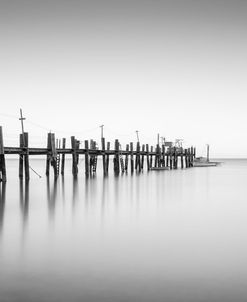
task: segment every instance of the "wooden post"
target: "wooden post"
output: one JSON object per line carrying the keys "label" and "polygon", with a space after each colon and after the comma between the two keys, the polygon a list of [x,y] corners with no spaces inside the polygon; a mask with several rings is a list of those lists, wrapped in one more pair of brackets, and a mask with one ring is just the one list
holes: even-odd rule
{"label": "wooden post", "polygon": [[79,155],[78,151],[80,147],[80,141],[78,140],[76,140],[76,162],[78,167],[79,161]]}
{"label": "wooden post", "polygon": [[188,167],[188,149],[185,149],[185,165],[187,169]]}
{"label": "wooden post", "polygon": [[181,160],[181,167],[183,170],[184,166],[183,153],[183,148],[181,148],[180,158]]}
{"label": "wooden post", "polygon": [[93,157],[93,173],[96,173],[97,167],[97,161],[96,146],[96,141],[93,141],[92,145],[92,149],[96,152],[95,153]]}
{"label": "wooden post", "polygon": [[6,195],[6,184],[4,181],[1,185],[0,183],[0,235],[1,237],[1,232],[3,224],[4,214],[5,207]]}
{"label": "wooden post", "polygon": [[92,174],[93,162],[92,154],[91,151],[93,148],[93,141],[94,140],[90,139],[89,150],[89,169],[90,175]]}
{"label": "wooden post", "polygon": [[141,151],[140,147],[140,143],[138,141],[137,146],[137,151],[136,149],[137,153],[137,168],[140,173],[141,171],[141,160],[140,151]]}
{"label": "wooden post", "polygon": [[127,173],[128,169],[128,159],[129,153],[128,155],[129,151],[129,144],[127,144],[126,147],[125,164],[125,170]]}
{"label": "wooden post", "polygon": [[191,159],[190,148],[188,148],[187,150],[188,164],[189,169],[191,166]]}
{"label": "wooden post", "polygon": [[207,144],[207,162],[209,162],[209,144]]}
{"label": "wooden post", "polygon": [[78,165],[77,167],[78,162],[77,151],[76,153],[77,147],[77,139],[76,141],[75,136],[71,136],[71,140],[72,156],[72,173],[74,177],[76,177],[78,173]]}
{"label": "wooden post", "polygon": [[153,146],[151,146],[151,150],[150,159],[150,168],[154,167],[153,166]]}
{"label": "wooden post", "polygon": [[191,157],[191,167],[193,167],[193,163],[194,155],[193,157],[194,153],[194,150],[192,145],[191,147],[191,151],[190,149]]}
{"label": "wooden post", "polygon": [[145,150],[145,146],[143,143],[142,148],[142,152],[141,165],[141,170],[143,170],[144,166],[144,160]]}
{"label": "wooden post", "polygon": [[[65,155],[63,152],[62,156],[61,167],[61,174],[64,175],[65,161]],[[62,149],[65,149],[66,147],[66,138],[63,138],[62,141]]]}
{"label": "wooden post", "polygon": [[178,153],[178,149],[176,148],[175,147],[175,151],[176,163],[176,170],[178,167],[178,157],[179,157]]}
{"label": "wooden post", "polygon": [[48,133],[47,140],[47,152],[46,167],[46,174],[48,177],[50,173],[50,169],[51,155],[51,133]]}
{"label": "wooden post", "polygon": [[[60,169],[60,153],[57,152],[56,160],[57,176],[59,175]],[[56,150],[61,148],[61,141],[60,139],[56,139]]]}
{"label": "wooden post", "polygon": [[168,146],[166,153],[166,167],[169,167],[169,148]]}
{"label": "wooden post", "polygon": [[156,144],[155,153],[154,164],[155,168],[158,167],[158,150],[156,149],[158,149]]}
{"label": "wooden post", "polygon": [[123,156],[122,151],[121,144],[119,144],[120,148],[120,157],[119,155],[120,162],[121,172],[124,173],[125,172],[125,168]]}
{"label": "wooden post", "polygon": [[106,172],[108,175],[109,167],[109,160],[110,154],[109,156],[110,146],[110,142],[107,142],[107,153],[108,151],[106,158]]}
{"label": "wooden post", "polygon": [[55,134],[53,133],[51,133],[51,160],[51,164],[53,168],[54,172],[54,176],[56,179],[58,175],[57,170],[57,155],[56,146],[55,142],[56,142],[55,138]]}
{"label": "wooden post", "polygon": [[165,146],[166,145],[162,144],[162,166],[165,167]]}
{"label": "wooden post", "polygon": [[84,141],[85,151],[85,174],[87,178],[89,175],[89,154],[88,147],[89,149],[89,144],[88,140],[86,140]]}
{"label": "wooden post", "polygon": [[134,162],[133,147],[133,142],[130,142],[130,157],[131,169],[131,173],[135,172],[134,171]]}
{"label": "wooden post", "polygon": [[117,174],[119,174],[119,170],[120,172],[119,167],[120,169],[119,164],[119,142],[116,138],[115,143],[115,149],[114,164],[114,172]]}
{"label": "wooden post", "polygon": [[24,134],[25,152],[24,159],[25,175],[25,179],[28,180],[30,179],[29,162],[29,157],[28,142],[29,144],[28,139],[28,134],[26,131]]}
{"label": "wooden post", "polygon": [[155,164],[155,167],[160,167],[161,165],[161,160],[160,147],[158,143],[156,146]]}
{"label": "wooden post", "polygon": [[174,147],[173,158],[173,163],[174,169],[177,169],[177,149],[178,148]]}
{"label": "wooden post", "polygon": [[71,136],[71,141],[72,157],[72,173],[74,177],[76,174],[76,167],[75,152],[75,136]]}
{"label": "wooden post", "polygon": [[105,177],[107,173],[106,172],[106,168],[105,153],[105,138],[103,137],[101,138],[102,150],[102,156],[103,170],[103,174]]}
{"label": "wooden post", "polygon": [[188,148],[188,167],[191,167],[191,159],[190,148]]}
{"label": "wooden post", "polygon": [[115,148],[116,154],[115,152],[116,158],[116,172],[119,173],[120,171],[119,155],[119,141],[117,140],[115,140]]}
{"label": "wooden post", "polygon": [[162,158],[161,149],[160,145],[158,145],[158,167],[161,167]]}
{"label": "wooden post", "polygon": [[23,134],[20,134],[19,139],[19,145],[21,149],[21,151],[19,157],[19,178],[22,179],[23,179],[23,170],[24,166],[23,165],[24,161],[23,152],[24,145]]}
{"label": "wooden post", "polygon": [[96,152],[94,152],[96,149],[96,142],[92,140],[90,140],[90,153],[91,151],[89,164],[90,168],[90,174],[95,174],[96,172],[97,163],[97,159]]}
{"label": "wooden post", "polygon": [[5,156],[4,153],[4,146],[3,139],[2,126],[0,126],[0,181],[5,182],[7,181],[6,172]]}
{"label": "wooden post", "polygon": [[136,149],[136,154],[135,169],[138,170],[140,173],[141,169],[140,154],[140,144],[141,143],[137,142]]}
{"label": "wooden post", "polygon": [[136,147],[136,151],[135,162],[135,170],[137,170],[138,164],[138,148],[139,144],[137,143]]}
{"label": "wooden post", "polygon": [[169,147],[169,153],[170,165],[170,169],[174,168],[173,167],[172,162],[173,164],[172,156],[173,158],[173,152],[172,147]]}
{"label": "wooden post", "polygon": [[146,151],[147,155],[146,153],[147,167],[148,172],[150,169],[149,154],[149,146],[150,145],[146,144]]}

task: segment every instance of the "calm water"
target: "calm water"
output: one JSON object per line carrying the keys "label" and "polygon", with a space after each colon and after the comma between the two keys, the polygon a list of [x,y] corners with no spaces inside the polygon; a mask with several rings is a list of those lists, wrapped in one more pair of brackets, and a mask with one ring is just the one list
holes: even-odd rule
{"label": "calm water", "polygon": [[[71,162],[67,162],[66,176],[55,182],[51,176],[49,182],[44,176],[40,179],[33,173],[28,187],[19,183],[17,170],[18,162],[14,160],[8,160],[8,181],[6,187],[1,189],[0,212],[0,301],[95,301],[99,302],[138,301],[142,302],[149,301],[194,302],[201,301],[247,301],[247,160],[228,160],[221,167],[199,168],[173,171],[153,172],[115,177],[111,175],[104,179],[100,170],[95,178],[86,180],[81,170],[77,180],[73,180],[70,170]],[[45,170],[45,160],[34,160],[30,165],[43,175]],[[79,167],[83,170],[83,162]]]}

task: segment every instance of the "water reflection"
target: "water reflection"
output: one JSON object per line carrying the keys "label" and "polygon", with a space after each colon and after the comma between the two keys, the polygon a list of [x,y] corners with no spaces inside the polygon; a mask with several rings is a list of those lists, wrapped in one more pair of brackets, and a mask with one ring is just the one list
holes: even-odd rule
{"label": "water reflection", "polygon": [[4,220],[4,212],[5,208],[6,192],[6,183],[4,182],[0,182],[0,235],[1,237],[3,228]]}
{"label": "water reflection", "polygon": [[97,202],[98,186],[98,180],[95,175],[95,177],[91,178],[90,182],[89,183],[89,193],[88,197],[89,199],[89,204],[91,205],[95,205]]}
{"label": "water reflection", "polygon": [[47,183],[46,189],[47,187],[47,193],[48,211],[49,221],[52,222],[54,221],[56,205],[57,195],[58,179],[56,178],[54,178],[52,187],[51,185],[50,187],[50,179],[48,176],[46,181]]}
{"label": "water reflection", "polygon": [[85,207],[87,210],[88,206],[89,191],[89,179],[87,176],[85,179],[85,188],[84,192],[85,196]]}
{"label": "water reflection", "polygon": [[105,211],[105,205],[106,199],[106,195],[108,192],[108,178],[104,177],[102,181],[102,189],[101,204],[101,218],[103,222]]}
{"label": "water reflection", "polygon": [[72,198],[72,209],[74,215],[76,207],[76,206],[78,199],[78,179],[77,177],[73,177],[73,183]]}
{"label": "water reflection", "polygon": [[65,188],[64,175],[62,175],[61,178],[61,183],[62,191],[61,189],[62,193],[62,198],[64,203],[65,199]]}
{"label": "water reflection", "polygon": [[[208,169],[195,169],[177,170],[160,173],[154,172],[120,176],[116,178],[111,175],[106,178],[98,174],[97,178],[85,179],[84,174],[73,180],[70,175],[56,180],[44,178],[38,181],[31,179],[30,184],[9,178],[6,186],[0,183],[0,301],[102,301],[173,302],[218,301],[245,301],[247,293],[246,284],[246,222],[246,189],[247,167],[245,162],[245,167]],[[24,243],[20,241],[22,219],[26,234]],[[75,215],[70,215],[74,204]],[[51,227],[48,215],[53,222]],[[64,199],[66,207],[62,208]]]}
{"label": "water reflection", "polygon": [[115,175],[114,180],[114,199],[116,208],[118,208],[119,198],[119,181],[121,176],[117,175]]}
{"label": "water reflection", "polygon": [[29,207],[29,181],[22,182],[24,181],[20,179],[19,184],[19,193],[20,207],[22,220],[22,224],[23,234],[26,230],[28,221]]}

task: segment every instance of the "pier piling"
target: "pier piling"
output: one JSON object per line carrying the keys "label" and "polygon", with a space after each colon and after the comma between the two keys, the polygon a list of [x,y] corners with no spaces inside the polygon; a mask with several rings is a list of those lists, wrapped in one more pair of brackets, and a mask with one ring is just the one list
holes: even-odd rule
{"label": "pier piling", "polygon": [[7,181],[6,172],[5,155],[4,148],[3,137],[2,126],[0,126],[0,181],[5,182]]}

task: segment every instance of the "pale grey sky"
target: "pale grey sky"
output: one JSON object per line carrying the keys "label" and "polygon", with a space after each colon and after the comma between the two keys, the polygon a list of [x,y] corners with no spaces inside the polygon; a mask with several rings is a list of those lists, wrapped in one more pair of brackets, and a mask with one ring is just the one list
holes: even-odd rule
{"label": "pale grey sky", "polygon": [[28,121],[43,126],[46,130],[31,123],[26,123],[26,130],[30,133],[32,145],[44,145],[47,131],[51,130],[56,131],[59,137],[76,134],[80,140],[100,137],[99,125],[105,124],[105,135],[107,139],[119,138],[122,143],[135,141],[135,130],[139,130],[141,141],[147,143],[154,143],[158,132],[169,139],[183,138],[186,144],[195,144],[200,152],[204,152],[205,143],[210,143],[213,157],[247,157],[247,142],[245,138],[247,99],[246,84],[247,54],[247,1],[207,0],[160,1],[132,0],[116,1],[95,0],[85,1],[67,0],[32,1],[20,0],[0,0],[0,98],[1,102],[0,115],[0,123],[4,128],[5,144],[15,144],[20,130],[19,120],[4,115],[18,116],[19,108],[22,107]]}

